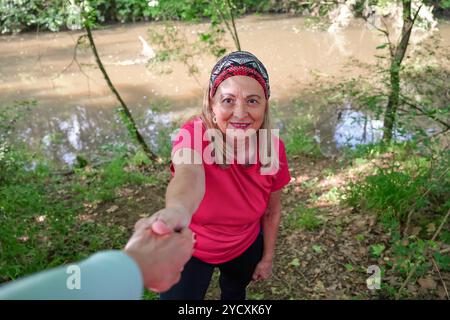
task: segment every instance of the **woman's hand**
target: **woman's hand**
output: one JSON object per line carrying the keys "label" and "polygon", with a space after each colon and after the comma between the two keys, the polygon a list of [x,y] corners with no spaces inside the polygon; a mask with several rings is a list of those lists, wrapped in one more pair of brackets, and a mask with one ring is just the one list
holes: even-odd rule
{"label": "woman's hand", "polygon": [[190,220],[190,215],[184,208],[180,207],[174,207],[170,208],[165,208],[157,212],[150,217],[141,219],[135,224],[135,230],[138,230],[140,228],[150,228],[155,233],[161,235],[172,233],[172,232],[181,230],[188,227]]}
{"label": "woman's hand", "polygon": [[264,259],[260,261],[256,267],[252,277],[253,281],[264,280],[268,279],[271,276],[272,272],[272,268],[273,264],[272,260],[266,260]]}
{"label": "woman's hand", "polygon": [[125,253],[135,260],[141,271],[143,278],[144,286],[149,289],[156,292],[164,292],[168,290],[179,281],[183,268],[186,263],[192,256],[194,242],[193,235],[189,229],[185,228],[179,232],[163,235],[157,235],[142,224],[136,230],[128,242],[124,250]]}

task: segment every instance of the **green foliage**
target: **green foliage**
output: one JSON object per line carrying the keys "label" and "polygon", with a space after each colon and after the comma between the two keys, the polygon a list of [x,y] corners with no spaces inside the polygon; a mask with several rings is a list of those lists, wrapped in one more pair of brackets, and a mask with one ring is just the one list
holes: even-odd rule
{"label": "green foliage", "polygon": [[[436,243],[428,240],[425,240],[412,236],[407,239],[400,239],[399,236],[394,236],[394,240],[392,244],[392,251],[393,261],[390,267],[396,272],[397,272],[405,278],[416,264],[417,268],[415,275],[419,277],[425,275],[431,266],[429,259],[424,255],[426,246],[432,249],[436,247]],[[440,258],[439,263],[441,267],[449,268],[441,264],[449,257],[439,256]]]}
{"label": "green foliage", "polygon": [[322,247],[319,245],[313,245],[312,248],[314,252],[319,254],[322,253]]}
{"label": "green foliage", "polygon": [[283,130],[283,140],[285,144],[287,154],[292,155],[305,155],[315,157],[319,157],[321,153],[318,145],[312,136],[311,132],[313,128],[311,122],[305,117],[298,117],[290,120],[287,125],[285,130]]}
{"label": "green foliage", "polygon": [[418,211],[429,205],[428,198],[421,199],[420,195],[424,192],[427,185],[429,173],[424,165],[413,168],[417,170],[409,169],[399,171],[397,166],[385,167],[379,168],[374,175],[369,175],[360,183],[350,183],[346,200],[349,205],[378,213],[385,222],[392,222],[391,218],[394,218],[400,222],[404,222],[408,211],[414,206]]}
{"label": "green foliage", "polygon": [[11,145],[11,137],[15,127],[16,122],[26,114],[30,109],[36,105],[36,101],[18,101],[10,105],[0,107],[0,184],[5,184],[14,183],[15,179],[18,174],[18,169],[24,165],[24,157],[23,152],[19,152],[18,148],[13,148]]}
{"label": "green foliage", "polygon": [[381,244],[376,244],[371,246],[371,253],[376,257],[380,257],[383,252],[385,249],[385,245]]}
{"label": "green foliage", "polygon": [[145,176],[133,168],[133,163],[141,163],[145,161],[142,156],[136,155],[132,161],[124,158],[116,158],[108,164],[94,170],[81,155],[78,159],[79,166],[69,182],[61,176],[54,175],[50,167],[9,142],[10,136],[13,131],[17,120],[36,103],[20,102],[0,109],[0,126],[1,146],[8,146],[0,149],[0,282],[8,281],[24,275],[72,261],[78,261],[99,250],[123,247],[127,239],[128,233],[124,227],[83,219],[81,215],[85,209],[83,205],[88,201],[96,201],[114,198],[116,189],[129,183],[136,185],[155,182],[154,178]]}
{"label": "green foliage", "polygon": [[[92,15],[90,20],[99,24],[114,22],[130,22],[145,21],[178,20],[192,22],[198,22],[204,19],[211,19],[213,23],[217,18],[217,12],[213,6],[219,4],[222,11],[225,1],[218,1],[215,5],[215,1],[199,0],[188,0],[184,1],[174,0],[117,0],[113,1],[105,0],[75,0],[75,5],[83,4],[90,9]],[[20,32],[38,28],[43,30],[58,31],[65,29],[71,25],[79,25],[79,23],[71,23],[78,20],[79,10],[72,6],[70,1],[60,0],[0,0],[0,9],[2,13],[0,20],[2,33]],[[232,4],[237,15],[253,13],[304,13],[322,17],[326,16],[336,6],[334,2],[308,1],[304,2],[286,0],[275,1],[265,0],[233,0]],[[363,5],[358,1],[355,7],[356,12],[362,11]],[[446,0],[443,5],[439,8],[445,8]]]}
{"label": "green foliage", "polygon": [[[73,185],[73,192],[76,194],[80,194],[82,198],[91,201],[99,200],[104,201],[113,199],[116,197],[115,190],[119,187],[131,184],[136,185],[149,184],[153,184],[156,182],[154,178],[145,176],[131,168],[127,159],[123,158],[116,158],[109,163],[103,166],[98,170],[91,169],[85,170],[78,170],[77,173],[80,183]],[[137,161],[142,156],[136,156],[129,162]]]}
{"label": "green foliage", "polygon": [[309,208],[302,206],[297,206],[294,210],[289,216],[288,223],[294,227],[303,229],[310,230],[310,231],[315,230],[321,226],[324,222],[318,217],[317,208]]}
{"label": "green foliage", "polygon": [[152,291],[150,291],[146,289],[144,289],[143,301],[144,300],[159,300],[159,295],[156,293]]}
{"label": "green foliage", "polygon": [[356,150],[354,156],[370,159],[376,163],[383,159],[390,158],[374,168],[372,172],[368,171],[363,181],[349,183],[343,201],[354,208],[376,213],[383,224],[390,229],[396,230],[405,224],[408,215],[413,211],[414,223],[425,230],[427,225],[431,223],[437,225],[440,219],[450,207],[448,192],[450,190],[449,151],[440,149],[427,149],[413,141],[405,143],[385,145],[381,144],[363,147]]}
{"label": "green foliage", "polygon": [[[105,0],[75,0],[76,5],[84,4],[92,12],[91,21],[101,24],[112,22],[130,22],[156,20],[174,20],[193,21],[197,22],[204,18],[210,18],[212,14],[212,2],[205,0],[189,0],[185,1],[171,0],[150,1],[146,0],[117,0],[113,1]],[[62,0],[0,0],[0,9],[2,13],[0,19],[1,33],[19,32],[37,28],[45,30],[56,31],[65,29],[78,19],[80,11],[73,7],[70,1]],[[233,1],[239,13],[244,13],[289,10],[288,6],[282,9],[278,4],[273,4],[268,0],[260,1],[250,0]]]}
{"label": "green foliage", "polygon": [[355,268],[353,268],[355,267],[351,264],[348,263],[344,265],[347,271],[350,272],[354,271]]}
{"label": "green foliage", "polygon": [[292,125],[287,131],[286,135],[287,139],[285,140],[286,146],[286,152],[290,155],[300,155],[319,156],[321,151],[318,148],[317,144],[311,136],[307,132],[304,127],[300,126],[296,126]]}
{"label": "green foliage", "polygon": [[[133,162],[141,163],[145,161],[142,156],[137,155],[131,160],[118,158],[95,170],[88,165],[81,169],[76,169],[76,173],[69,182],[52,174],[49,167],[38,163],[31,169],[17,165],[14,177],[9,179],[15,183],[0,184],[0,282],[7,281],[37,271],[72,261],[78,261],[99,250],[123,248],[129,234],[125,227],[94,220],[84,219],[82,215],[85,209],[83,204],[115,199],[117,188],[130,184],[137,185],[156,182],[155,178],[144,176],[133,167]],[[26,155],[22,155],[25,164],[31,161]]]}
{"label": "green foliage", "polygon": [[2,14],[0,18],[1,33],[15,33],[36,28],[53,31],[58,31],[66,26],[67,21],[70,21],[72,12],[70,9],[70,1],[56,0],[51,1],[47,0],[2,0],[0,3],[0,10]]}

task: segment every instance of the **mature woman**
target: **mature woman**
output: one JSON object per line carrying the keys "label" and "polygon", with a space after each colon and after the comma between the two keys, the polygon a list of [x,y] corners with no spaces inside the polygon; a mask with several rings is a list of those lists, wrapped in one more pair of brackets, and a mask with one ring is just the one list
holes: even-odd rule
{"label": "mature woman", "polygon": [[[166,207],[151,217],[153,232],[163,234],[189,227],[197,237],[193,255],[182,271],[180,281],[168,291],[161,294],[161,299],[203,299],[210,282],[215,266],[220,269],[221,299],[245,299],[247,286],[251,280],[265,280],[271,275],[275,247],[281,212],[280,191],[290,180],[284,145],[270,128],[269,103],[270,90],[268,74],[263,64],[251,53],[239,51],[223,57],[213,68],[204,101],[203,113],[184,124],[173,145],[171,169],[173,176],[167,188]],[[265,170],[269,166],[273,170]]]}

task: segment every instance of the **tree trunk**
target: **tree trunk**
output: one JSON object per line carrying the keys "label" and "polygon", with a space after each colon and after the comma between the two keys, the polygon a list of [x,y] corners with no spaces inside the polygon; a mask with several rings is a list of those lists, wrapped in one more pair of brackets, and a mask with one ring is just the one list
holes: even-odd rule
{"label": "tree trunk", "polygon": [[92,34],[89,23],[85,23],[85,27],[90,44],[98,66],[102,73],[110,89],[116,97],[119,102],[121,106],[121,110],[126,118],[126,124],[127,130],[134,139],[139,143],[143,150],[149,158],[153,161],[157,160],[157,156],[152,152],[139,132],[130,111],[118,92],[112,83],[103,65],[98,54]]}
{"label": "tree trunk", "polygon": [[385,111],[383,131],[383,140],[387,142],[391,142],[396,119],[396,115],[399,102],[400,86],[400,76],[399,71],[400,65],[394,60],[391,65],[390,72],[390,93],[388,103]]}
{"label": "tree trunk", "polygon": [[[399,104],[400,88],[400,68],[408,47],[409,41],[413,26],[421,7],[419,7],[413,18],[411,15],[411,0],[402,0],[403,10],[403,24],[399,43],[395,46],[394,50],[390,50],[391,54],[390,79],[390,92],[387,106],[385,112],[383,130],[383,139],[386,143],[391,141],[396,120],[397,110]],[[392,46],[391,42],[389,45]]]}

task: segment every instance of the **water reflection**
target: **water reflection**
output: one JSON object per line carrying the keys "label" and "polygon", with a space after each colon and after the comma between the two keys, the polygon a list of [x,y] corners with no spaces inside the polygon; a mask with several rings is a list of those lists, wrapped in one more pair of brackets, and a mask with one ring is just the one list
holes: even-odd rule
{"label": "water reflection", "polygon": [[[318,120],[315,125],[315,132],[314,139],[319,145],[323,155],[329,157],[337,156],[342,148],[349,148],[354,149],[357,145],[377,143],[383,138],[383,120],[371,112],[355,109],[351,103],[346,103],[340,108],[330,108],[321,113]],[[412,134],[405,129],[395,128],[393,134],[393,140],[398,142],[405,141],[412,139]]]}
{"label": "water reflection", "polygon": [[[60,112],[56,115],[51,116],[47,114],[35,119],[27,119],[17,128],[18,134],[16,141],[24,142],[33,150],[39,150],[48,158],[61,165],[73,166],[78,155],[86,156],[90,160],[95,159],[102,151],[125,145],[129,146],[133,145],[117,111],[109,109],[98,111],[78,106],[71,110],[69,109],[65,112]],[[175,117],[173,112],[159,113],[148,107],[135,112],[136,121],[142,135],[152,149],[158,149],[161,140],[160,133],[169,134],[174,125]]]}
{"label": "water reflection", "polygon": [[[106,85],[102,75],[94,65],[90,50],[80,50],[77,54],[78,61],[83,67],[83,73],[74,65],[63,73],[73,57],[75,33],[60,32],[56,34],[23,34],[17,37],[0,37],[0,56],[0,105],[5,106],[16,100],[38,100],[39,104],[17,127],[15,140],[25,143],[32,151],[40,152],[49,159],[64,165],[73,165],[78,154],[92,160],[106,148],[124,145],[133,145],[125,128],[116,112],[117,102]],[[308,29],[303,18],[284,18],[280,16],[249,16],[239,20],[239,31],[247,48],[261,58],[269,70],[274,102],[289,101],[303,92],[302,84],[316,82],[317,75],[325,76],[330,79],[336,76],[354,77],[368,71],[357,67],[351,69],[344,66],[355,61],[370,64],[375,63],[376,47],[384,41],[376,32],[357,25],[332,33]],[[175,122],[185,120],[191,113],[188,108],[200,110],[202,91],[181,63],[165,62],[164,66],[171,69],[172,73],[159,73],[157,69],[146,66],[142,53],[143,45],[135,35],[146,35],[149,27],[162,28],[157,24],[128,24],[96,31],[96,36],[103,61],[111,78],[132,112],[144,138],[153,149],[157,149],[162,136],[168,137]],[[322,118],[315,125],[315,137],[325,155],[334,155],[344,146],[354,147],[358,144],[376,142],[382,137],[382,122],[372,115],[353,109],[351,105],[329,106],[327,110],[312,110],[313,118]],[[215,61],[212,57],[206,55],[198,57],[200,83],[207,83],[210,70]],[[187,24],[181,26],[188,38],[197,37],[199,32],[207,30],[208,24]],[[450,29],[449,25],[442,25],[441,31],[443,44],[448,46]],[[276,126],[283,130],[290,119],[275,119]],[[397,140],[410,139],[410,134],[402,135],[397,130],[394,135]],[[155,105],[157,98],[168,102],[168,106]],[[233,47],[229,42],[228,49]]]}
{"label": "water reflection", "polygon": [[[337,148],[348,147],[353,148],[360,144],[367,144],[379,142],[383,136],[383,121],[363,112],[350,109],[342,111],[339,117],[339,121],[336,125],[335,132],[333,137]],[[393,139],[399,142],[409,140],[412,138],[412,134],[402,132],[395,128],[393,135]]]}

